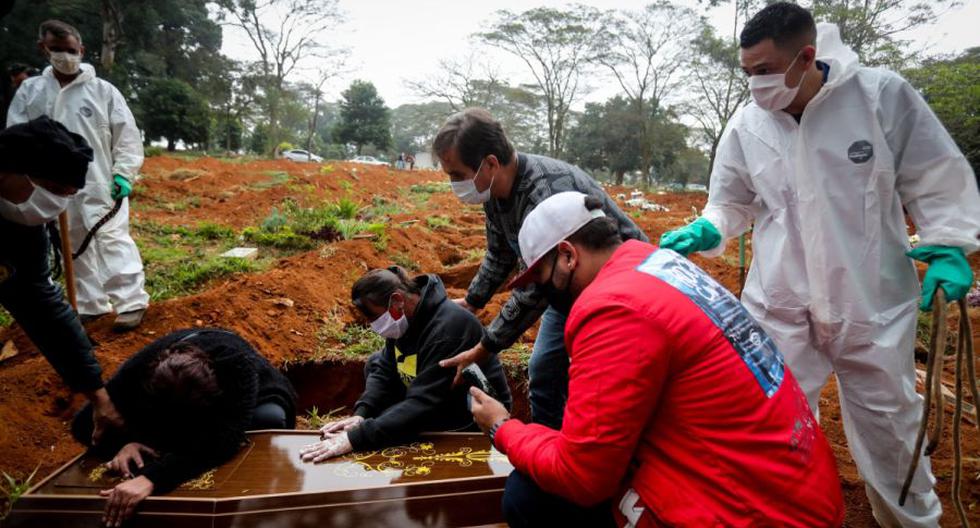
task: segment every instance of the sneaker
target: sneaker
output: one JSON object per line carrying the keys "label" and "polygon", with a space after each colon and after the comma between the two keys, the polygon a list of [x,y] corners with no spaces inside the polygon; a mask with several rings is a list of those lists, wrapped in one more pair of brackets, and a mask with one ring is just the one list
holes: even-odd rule
{"label": "sneaker", "polygon": [[146,309],[140,309],[118,314],[113,325],[113,330],[119,332],[123,332],[135,329],[141,324]]}

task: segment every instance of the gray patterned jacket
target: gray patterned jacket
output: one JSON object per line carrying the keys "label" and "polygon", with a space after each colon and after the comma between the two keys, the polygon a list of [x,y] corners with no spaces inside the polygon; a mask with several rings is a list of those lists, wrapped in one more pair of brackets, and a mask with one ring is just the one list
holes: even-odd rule
{"label": "gray patterned jacket", "polygon": [[[630,218],[621,211],[594,179],[582,170],[565,162],[538,155],[518,154],[518,169],[511,196],[507,199],[492,199],[483,205],[486,216],[487,251],[478,272],[469,286],[466,298],[467,303],[478,308],[485,306],[495,292],[501,287],[518,264],[523,268],[518,241],[519,230],[526,216],[540,203],[552,195],[567,191],[578,191],[603,200],[603,212],[618,223],[621,236],[625,239],[649,240]],[[482,344],[490,351],[496,353],[511,346],[537,320],[547,307],[547,301],[533,284],[523,289],[515,289],[498,315],[485,330]]]}

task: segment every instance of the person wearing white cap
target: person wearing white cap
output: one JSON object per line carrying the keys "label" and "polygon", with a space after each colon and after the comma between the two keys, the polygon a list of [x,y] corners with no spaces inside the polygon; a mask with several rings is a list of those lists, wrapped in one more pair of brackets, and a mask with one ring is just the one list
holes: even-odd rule
{"label": "person wearing white cap", "polygon": [[581,193],[567,192],[550,196],[529,213],[518,233],[522,256],[528,268],[510,286],[533,283],[545,290],[552,305],[570,308],[564,335],[571,361],[564,423],[559,431],[511,418],[503,406],[477,389],[471,389],[474,419],[516,468],[505,485],[503,512],[510,526],[793,526],[797,527],[838,526],[843,522],[843,500],[834,456],[800,389],[775,345],[734,296],[695,265],[677,253],[635,240],[623,242],[614,223],[599,208],[600,202]]}
{"label": "person wearing white cap", "polygon": [[[473,313],[482,309],[516,269],[521,255],[518,238],[521,222],[537,205],[550,196],[565,191],[575,191],[587,194],[600,201],[602,210],[615,224],[623,239],[647,240],[646,236],[590,176],[581,169],[559,160],[516,152],[501,126],[485,109],[469,108],[450,117],[433,140],[433,150],[450,179],[453,191],[464,204],[482,205],[486,218],[487,249],[478,271],[469,286],[466,297],[453,300]],[[567,391],[568,357],[562,337],[567,311],[549,302],[537,288],[530,286],[514,290],[499,313],[485,329],[483,338],[476,346],[439,363],[444,367],[457,369],[457,381],[463,368],[474,362],[479,363],[514,344],[520,336],[540,319],[540,323],[528,366],[530,406],[532,421],[557,429],[561,427]]]}

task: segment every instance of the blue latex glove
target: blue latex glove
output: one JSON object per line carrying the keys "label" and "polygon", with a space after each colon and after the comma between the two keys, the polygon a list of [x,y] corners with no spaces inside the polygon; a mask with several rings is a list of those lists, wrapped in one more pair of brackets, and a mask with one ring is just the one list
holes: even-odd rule
{"label": "blue latex glove", "polygon": [[942,287],[946,296],[946,300],[950,302],[963,299],[973,284],[973,274],[968,262],[961,248],[944,246],[922,246],[905,253],[911,258],[929,264],[923,280],[922,289],[922,300],[919,308],[924,311],[931,310],[934,295],[937,287]]}
{"label": "blue latex glove", "polygon": [[660,240],[659,247],[673,250],[685,256],[695,252],[710,250],[718,246],[722,240],[721,234],[711,222],[702,217],[688,225],[678,229],[664,233]]}
{"label": "blue latex glove", "polygon": [[111,199],[116,200],[127,197],[131,194],[132,186],[129,180],[125,177],[118,174],[113,174],[113,182],[111,188]]}

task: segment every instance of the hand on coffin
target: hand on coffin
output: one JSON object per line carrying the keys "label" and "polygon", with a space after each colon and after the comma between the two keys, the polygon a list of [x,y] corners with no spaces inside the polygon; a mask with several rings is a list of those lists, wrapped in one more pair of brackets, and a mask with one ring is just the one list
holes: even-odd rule
{"label": "hand on coffin", "polygon": [[345,432],[361,424],[365,419],[361,416],[355,416],[357,415],[328,423],[320,429],[321,437],[325,439],[335,436],[340,433]]}
{"label": "hand on coffin", "polygon": [[321,441],[301,448],[300,453],[301,459],[305,462],[310,462],[319,463],[334,457],[345,455],[352,451],[352,447],[347,432],[343,432]]}
{"label": "hand on coffin", "polygon": [[139,503],[153,492],[154,484],[143,475],[134,479],[125,481],[108,490],[101,490],[100,495],[107,498],[107,502],[102,521],[107,527],[121,527],[123,522],[131,517]]}
{"label": "hand on coffin", "polygon": [[115,457],[106,464],[106,467],[112,471],[116,472],[127,478],[133,478],[130,464],[135,463],[138,468],[142,469],[145,465],[142,457],[143,453],[156,457],[160,456],[155,450],[145,445],[135,442],[126,444]]}

